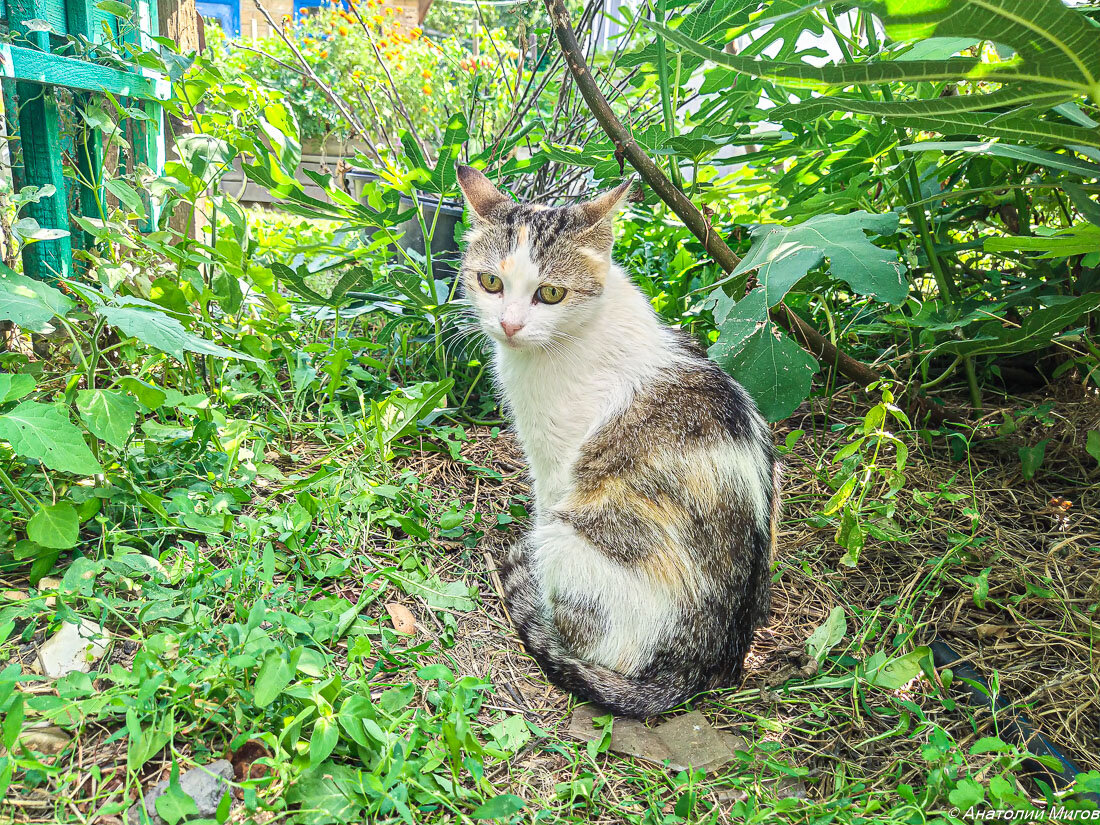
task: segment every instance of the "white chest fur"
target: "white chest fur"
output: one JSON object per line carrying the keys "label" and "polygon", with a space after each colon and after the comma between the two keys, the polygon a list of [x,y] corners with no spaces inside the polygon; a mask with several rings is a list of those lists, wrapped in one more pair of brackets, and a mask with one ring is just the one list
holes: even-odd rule
{"label": "white chest fur", "polygon": [[530,466],[539,513],[551,511],[567,496],[573,487],[572,469],[584,443],[608,418],[627,408],[633,396],[676,358],[666,330],[659,323],[644,296],[626,278],[617,267],[612,267],[602,297],[600,310],[578,337],[557,343],[551,349],[513,349],[498,343],[495,362],[496,374]]}

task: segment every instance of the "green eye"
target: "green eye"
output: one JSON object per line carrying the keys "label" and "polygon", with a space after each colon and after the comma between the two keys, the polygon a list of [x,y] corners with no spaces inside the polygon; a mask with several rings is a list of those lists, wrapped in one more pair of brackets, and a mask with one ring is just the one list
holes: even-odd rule
{"label": "green eye", "polygon": [[503,283],[500,277],[494,274],[483,272],[478,274],[478,281],[482,288],[491,293],[500,293],[503,289]]}
{"label": "green eye", "polygon": [[546,304],[556,304],[562,301],[566,294],[566,289],[559,287],[548,285],[544,285],[537,289],[536,296],[538,300]]}

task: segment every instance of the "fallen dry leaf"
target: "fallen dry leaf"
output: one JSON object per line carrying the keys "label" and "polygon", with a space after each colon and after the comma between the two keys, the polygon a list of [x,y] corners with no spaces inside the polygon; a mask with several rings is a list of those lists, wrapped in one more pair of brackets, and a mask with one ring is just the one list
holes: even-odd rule
{"label": "fallen dry leaf", "polygon": [[414,617],[410,610],[404,606],[398,603],[391,602],[384,604],[393,625],[394,632],[403,635],[413,635],[416,630],[416,622]]}

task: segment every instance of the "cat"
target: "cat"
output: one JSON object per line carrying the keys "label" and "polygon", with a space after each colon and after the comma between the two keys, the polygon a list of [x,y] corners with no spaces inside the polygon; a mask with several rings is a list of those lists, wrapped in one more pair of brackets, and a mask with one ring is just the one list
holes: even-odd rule
{"label": "cat", "polygon": [[501,571],[506,607],[527,649],[553,683],[620,716],[645,717],[664,712],[705,690],[738,683],[754,629],[766,620],[770,607],[770,567],[779,497],[779,466],[769,430],[748,394],[685,335],[662,324],[645,296],[612,260],[613,222],[630,191],[630,181],[585,203],[557,208],[514,203],[475,168],[458,166],[458,181],[472,216],[460,272],[463,299],[493,345],[493,374],[529,465],[535,505],[530,533],[510,551]]}

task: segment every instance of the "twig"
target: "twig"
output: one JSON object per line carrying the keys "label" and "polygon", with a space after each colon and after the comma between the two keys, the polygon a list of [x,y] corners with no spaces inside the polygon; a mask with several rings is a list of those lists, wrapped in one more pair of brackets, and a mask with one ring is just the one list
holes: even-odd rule
{"label": "twig", "polygon": [[[544,0],[567,64],[578,88],[599,124],[615,144],[617,157],[624,158],[638,171],[643,179],[686,225],[702,244],[712,258],[727,272],[732,272],[740,262],[740,258],[733,252],[703,214],[663,173],[623,126],[596,84],[574,34],[563,0]],[[864,386],[879,380],[881,376],[864,364],[842,352],[825,337],[789,309],[777,307],[769,310],[770,320],[786,330],[824,366],[835,366],[842,375]]]}
{"label": "twig", "polygon": [[361,15],[358,3],[349,3],[348,5],[367,37],[374,55],[386,78],[390,88],[388,92],[392,99],[394,109],[402,116],[409,128],[411,136],[420,147],[425,156],[430,156],[429,147],[422,141],[414,124],[407,110],[387,65],[380,51],[376,45],[373,32]]}
{"label": "twig", "polygon": [[364,139],[369,140],[365,126],[344,104],[338,95],[326,84],[318,76],[291,38],[287,37],[282,27],[278,26],[269,12],[259,0],[254,0],[255,5],[268,22],[271,30],[275,31],[295,56],[309,78],[326,96],[340,112],[355,132]]}

